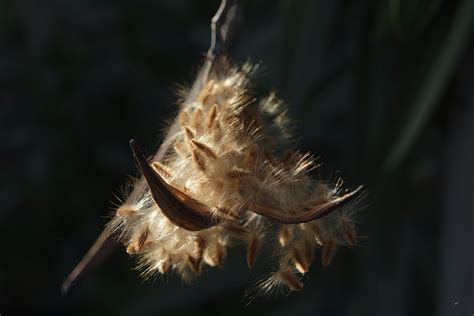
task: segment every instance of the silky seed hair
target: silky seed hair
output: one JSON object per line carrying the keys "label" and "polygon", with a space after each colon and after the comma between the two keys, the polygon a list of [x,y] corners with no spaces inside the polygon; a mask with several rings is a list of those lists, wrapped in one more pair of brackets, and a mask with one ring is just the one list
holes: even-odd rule
{"label": "silky seed hair", "polygon": [[237,67],[222,55],[214,61],[212,70],[199,77],[181,102],[176,121],[171,127],[165,140],[166,151],[147,160],[135,141],[130,142],[138,166],[143,176],[132,183],[129,193],[108,225],[108,229],[125,247],[127,252],[138,259],[138,267],[145,278],[160,274],[175,273],[188,283],[209,267],[223,268],[230,248],[237,246],[247,247],[247,266],[252,269],[263,250],[273,254],[276,268],[271,275],[257,283],[261,292],[270,293],[282,286],[292,291],[303,290],[301,277],[309,271],[313,263],[320,261],[323,266],[328,266],[340,246],[357,246],[358,238],[352,215],[360,200],[361,187],[351,192],[343,189],[341,179],[332,184],[313,177],[310,172],[318,167],[312,154],[297,151],[293,147],[290,122],[282,101],[273,92],[265,96],[255,93],[252,81],[258,68],[249,62]]}

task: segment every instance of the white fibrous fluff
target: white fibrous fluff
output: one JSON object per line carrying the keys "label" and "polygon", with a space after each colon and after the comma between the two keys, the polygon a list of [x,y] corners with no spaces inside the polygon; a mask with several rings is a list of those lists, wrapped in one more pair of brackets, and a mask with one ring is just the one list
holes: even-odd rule
{"label": "white fibrous fluff", "polygon": [[201,74],[181,102],[177,116],[161,148],[163,153],[146,160],[136,144],[132,142],[132,148],[143,176],[132,183],[129,193],[109,224],[109,228],[125,246],[128,253],[137,257],[138,267],[145,277],[157,274],[176,273],[186,282],[200,275],[206,267],[223,268],[229,248],[240,245],[247,248],[247,265],[252,268],[260,252],[266,252],[275,262],[273,274],[257,283],[263,292],[270,292],[277,287],[285,286],[290,290],[299,291],[304,287],[300,277],[308,272],[318,254],[323,266],[329,265],[337,249],[342,246],[355,246],[358,240],[353,215],[361,199],[361,186],[353,191],[343,190],[341,181],[324,181],[313,175],[317,165],[312,155],[295,150],[290,133],[292,129],[284,106],[274,93],[264,96],[256,93],[252,81],[257,67],[247,64],[235,67],[227,58],[221,57],[207,74]]}

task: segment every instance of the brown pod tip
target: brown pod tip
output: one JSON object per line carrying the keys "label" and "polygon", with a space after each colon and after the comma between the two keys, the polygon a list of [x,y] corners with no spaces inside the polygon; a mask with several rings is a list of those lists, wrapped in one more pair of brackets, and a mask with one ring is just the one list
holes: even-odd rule
{"label": "brown pod tip", "polygon": [[292,212],[287,213],[282,210],[268,207],[254,203],[249,203],[249,209],[255,213],[285,224],[294,224],[303,223],[322,218],[330,214],[352,200],[357,195],[362,192],[363,186],[359,186],[357,189],[340,197],[334,199],[326,203],[310,208],[309,210]]}
{"label": "brown pod tip", "polygon": [[165,181],[149,164],[137,143],[132,139],[129,143],[138,165],[141,170],[144,177],[149,186],[152,197],[163,213],[171,222],[180,227],[190,231],[197,231],[211,227],[218,223],[212,217],[208,207],[177,189],[169,185]]}

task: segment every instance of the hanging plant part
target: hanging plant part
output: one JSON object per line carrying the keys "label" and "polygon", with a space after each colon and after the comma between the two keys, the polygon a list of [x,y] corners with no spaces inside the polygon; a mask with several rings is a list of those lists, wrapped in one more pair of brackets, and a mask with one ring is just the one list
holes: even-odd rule
{"label": "hanging plant part", "polygon": [[258,263],[259,252],[271,252],[278,267],[270,277],[258,283],[264,293],[282,285],[293,291],[303,290],[302,275],[308,273],[316,255],[320,254],[322,265],[328,266],[339,246],[355,246],[358,240],[352,215],[364,187],[359,187],[353,191],[343,190],[340,179],[334,184],[314,177],[312,171],[317,168],[312,155],[296,151],[291,133],[291,124],[282,101],[273,93],[262,95],[254,92],[254,80],[258,67],[248,63],[241,65],[235,64],[223,51],[229,24],[235,14],[235,1],[223,1],[213,21],[213,39],[205,64],[193,85],[187,92],[176,119],[156,155],[147,159],[135,141],[129,143],[142,177],[133,183],[130,192],[108,225],[100,243],[81,262],[65,283],[66,290],[85,272],[95,265],[112,240],[124,245],[128,253],[136,257],[143,277],[174,272],[186,282],[202,274],[205,269],[211,267],[223,268],[229,251],[232,247],[241,245],[247,248],[247,265],[251,268]]}

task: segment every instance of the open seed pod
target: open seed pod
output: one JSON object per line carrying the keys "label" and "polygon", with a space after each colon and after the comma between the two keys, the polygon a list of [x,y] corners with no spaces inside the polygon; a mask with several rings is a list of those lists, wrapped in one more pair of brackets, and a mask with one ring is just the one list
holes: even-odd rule
{"label": "open seed pod", "polygon": [[[273,92],[266,95],[254,92],[254,80],[257,67],[250,64],[236,65],[223,52],[217,52],[218,45],[212,45],[205,65],[180,106],[179,112],[157,154],[148,159],[134,140],[129,143],[142,177],[133,183],[128,195],[106,228],[108,238],[113,238],[123,244],[129,254],[136,256],[144,276],[174,272],[187,281],[201,274],[205,267],[223,267],[230,247],[246,243],[248,267],[254,267],[261,251],[270,250],[278,267],[270,278],[260,284],[262,291],[269,291],[283,284],[291,290],[298,291],[304,288],[299,276],[309,272],[317,254],[321,256],[322,266],[328,266],[339,246],[353,246],[357,244],[357,234],[351,213],[362,191],[362,186],[352,191],[342,189],[342,180],[333,183],[316,178],[311,171],[318,167],[311,154],[298,152],[295,148],[290,132],[292,128],[283,103]],[[224,0],[218,15],[231,11]],[[221,25],[218,18],[213,20],[215,27]],[[214,37],[214,44],[219,43],[219,37]],[[81,265],[88,268],[90,260]],[[97,251],[87,258],[95,258]]]}

